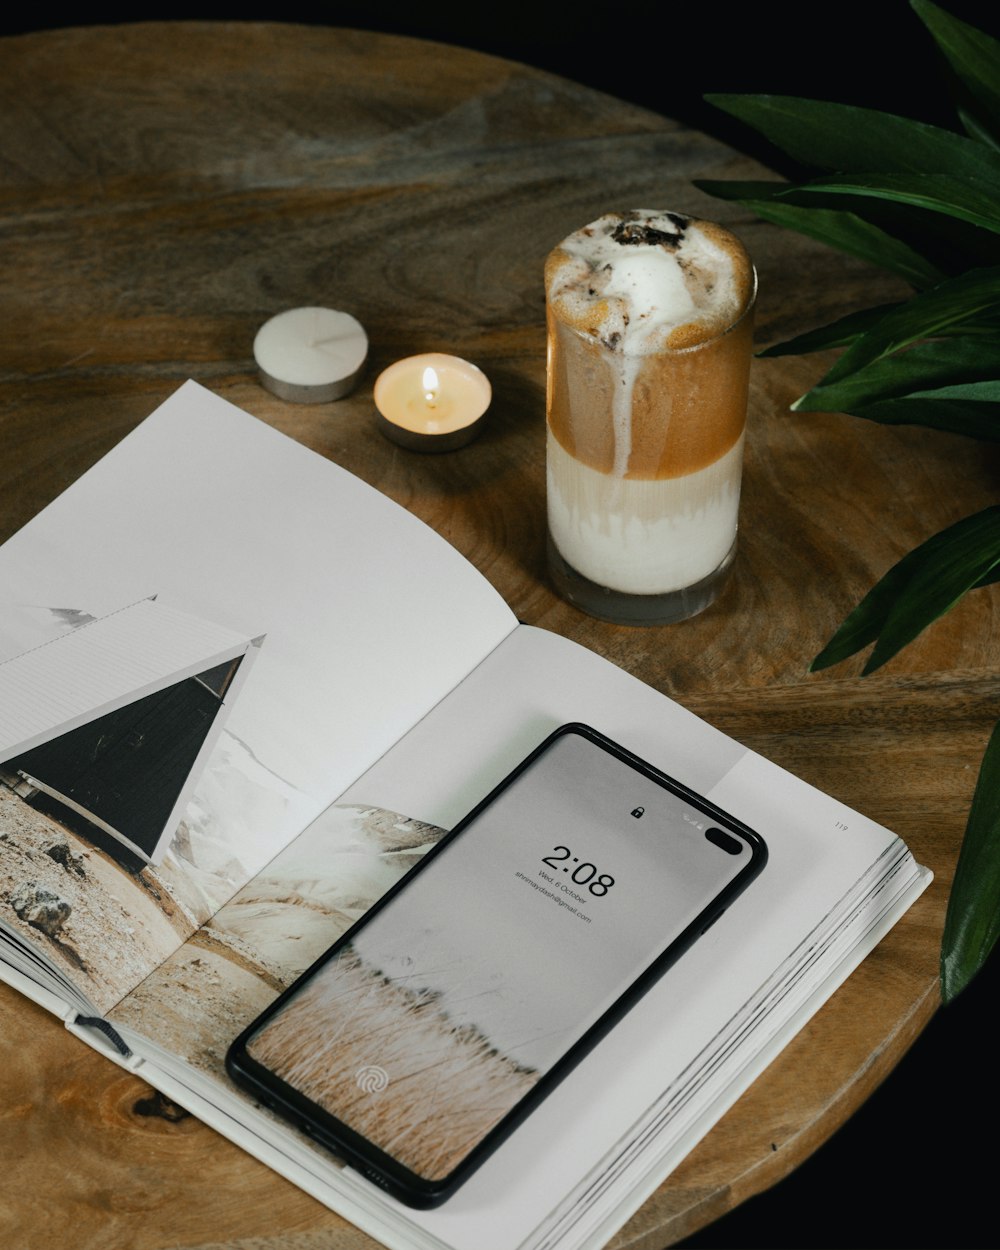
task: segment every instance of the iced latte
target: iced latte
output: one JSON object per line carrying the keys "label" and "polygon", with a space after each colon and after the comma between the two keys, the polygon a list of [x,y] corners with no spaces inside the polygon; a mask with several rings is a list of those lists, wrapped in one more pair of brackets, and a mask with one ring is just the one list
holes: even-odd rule
{"label": "iced latte", "polygon": [[548,326],[547,475],[550,563],[559,592],[588,612],[611,620],[650,623],[683,619],[706,607],[716,596],[735,552],[756,276],[743,244],[721,226],[670,212],[635,210],[608,214],[570,235],[548,256],[545,272]]}

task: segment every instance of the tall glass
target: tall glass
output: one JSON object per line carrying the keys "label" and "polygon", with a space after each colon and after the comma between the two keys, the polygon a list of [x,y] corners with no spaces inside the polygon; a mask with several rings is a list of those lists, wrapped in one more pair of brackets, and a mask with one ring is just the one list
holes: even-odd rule
{"label": "tall glass", "polygon": [[545,273],[548,328],[547,405],[547,486],[550,572],[559,594],[593,616],[621,623],[650,624],[680,621],[705,609],[718,595],[735,556],[756,282],[753,266],[740,241],[721,226],[672,213],[637,210],[608,214],[566,238],[548,257]]}

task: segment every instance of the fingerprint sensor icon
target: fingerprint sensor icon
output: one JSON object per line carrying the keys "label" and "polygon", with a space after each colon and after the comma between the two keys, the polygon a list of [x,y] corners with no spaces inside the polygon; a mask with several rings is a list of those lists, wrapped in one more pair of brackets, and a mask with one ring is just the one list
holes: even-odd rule
{"label": "fingerprint sensor icon", "polygon": [[365,1065],[358,1069],[355,1076],[355,1083],[362,1092],[370,1094],[379,1093],[389,1085],[389,1075],[382,1067],[375,1065]]}

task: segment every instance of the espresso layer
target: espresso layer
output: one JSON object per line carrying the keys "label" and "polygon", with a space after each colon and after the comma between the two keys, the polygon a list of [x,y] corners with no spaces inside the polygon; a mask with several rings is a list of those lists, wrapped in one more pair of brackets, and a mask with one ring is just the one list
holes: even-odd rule
{"label": "espresso layer", "polygon": [[745,425],[753,324],[747,316],[725,334],[693,350],[638,356],[609,351],[590,337],[560,322],[551,308],[548,313],[550,344],[547,408],[549,427],[567,453],[599,472],[637,479],[673,478],[701,470],[727,453],[742,435]]}

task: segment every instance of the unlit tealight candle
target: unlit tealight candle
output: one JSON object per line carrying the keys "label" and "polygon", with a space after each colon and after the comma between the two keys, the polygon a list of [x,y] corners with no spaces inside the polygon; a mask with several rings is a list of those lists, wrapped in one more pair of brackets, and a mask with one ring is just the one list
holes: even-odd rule
{"label": "unlit tealight candle", "polygon": [[351,314],[322,307],[301,307],[278,314],[265,323],[257,333],[253,347],[262,385],[280,398],[293,402],[308,403],[329,402],[344,397],[352,390],[367,357],[368,338],[361,324]]}

